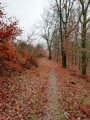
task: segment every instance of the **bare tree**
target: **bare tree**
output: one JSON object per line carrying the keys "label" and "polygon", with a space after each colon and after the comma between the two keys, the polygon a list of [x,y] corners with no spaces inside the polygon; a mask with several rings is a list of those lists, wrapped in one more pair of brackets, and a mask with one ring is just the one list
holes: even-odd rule
{"label": "bare tree", "polygon": [[[53,38],[54,40],[55,28],[54,30],[55,26],[53,23],[54,23],[54,14],[52,15],[49,11],[45,11],[43,18],[43,22],[42,33],[42,37],[46,40],[49,52],[49,57],[47,58],[51,59],[52,53],[52,48]],[[45,14],[46,12],[46,16]]]}

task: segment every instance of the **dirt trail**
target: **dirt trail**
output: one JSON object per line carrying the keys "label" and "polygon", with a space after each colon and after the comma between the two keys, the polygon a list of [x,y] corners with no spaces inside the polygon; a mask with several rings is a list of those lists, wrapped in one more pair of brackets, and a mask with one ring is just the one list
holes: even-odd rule
{"label": "dirt trail", "polygon": [[49,77],[49,81],[48,90],[47,98],[48,102],[47,100],[48,104],[48,109],[46,118],[42,120],[60,120],[60,113],[58,112],[59,110],[58,96],[57,93],[57,85],[55,71],[56,70],[52,69]]}

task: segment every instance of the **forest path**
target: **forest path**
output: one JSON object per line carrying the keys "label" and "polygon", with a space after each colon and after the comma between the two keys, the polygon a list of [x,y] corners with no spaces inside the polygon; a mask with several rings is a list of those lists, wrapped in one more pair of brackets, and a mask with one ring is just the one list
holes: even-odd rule
{"label": "forest path", "polygon": [[48,90],[47,96],[48,110],[46,114],[48,115],[42,120],[60,120],[60,113],[58,112],[59,110],[58,96],[57,91],[57,85],[56,76],[54,68],[53,68],[50,73],[49,77],[49,81]]}

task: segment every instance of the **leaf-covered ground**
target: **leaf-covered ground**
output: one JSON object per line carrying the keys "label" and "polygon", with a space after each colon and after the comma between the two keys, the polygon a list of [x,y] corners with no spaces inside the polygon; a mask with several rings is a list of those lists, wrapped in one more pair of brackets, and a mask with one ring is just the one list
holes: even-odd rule
{"label": "leaf-covered ground", "polygon": [[[55,72],[56,83],[55,81],[55,87],[57,94],[57,101],[59,108],[56,112],[57,115],[60,115],[60,118],[50,118],[50,120],[89,120],[90,116],[90,106],[89,89],[90,87],[89,78],[84,78],[84,79],[78,75],[77,75],[71,71],[70,70],[61,68],[60,64],[57,63],[52,60],[48,60],[47,58],[43,58],[38,60],[39,66],[38,68],[33,68],[24,72],[18,73],[13,73],[13,74],[9,76],[4,78],[0,77],[0,120],[45,120],[45,118],[49,120],[50,114],[49,115],[47,114],[50,109],[55,110],[54,108],[49,106],[56,105],[52,102],[56,100],[52,97],[54,93],[49,91],[53,85],[51,84],[50,83],[50,73],[53,68]],[[48,96],[50,92],[51,95],[52,93],[52,95]]]}
{"label": "leaf-covered ground", "polygon": [[11,76],[0,78],[0,120],[28,120],[26,119],[32,120],[36,120],[43,116],[43,107],[46,101],[46,98],[45,89],[48,81],[49,67],[45,66],[44,64],[40,63],[39,69],[33,68],[24,72],[18,73],[20,74],[13,73]]}

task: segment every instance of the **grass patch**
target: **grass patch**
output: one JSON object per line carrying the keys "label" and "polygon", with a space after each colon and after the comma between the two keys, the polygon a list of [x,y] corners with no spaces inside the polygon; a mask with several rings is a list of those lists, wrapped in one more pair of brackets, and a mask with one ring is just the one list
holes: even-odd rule
{"label": "grass patch", "polygon": [[34,110],[31,110],[30,114],[31,112],[31,116],[32,120],[38,120],[37,116]]}

